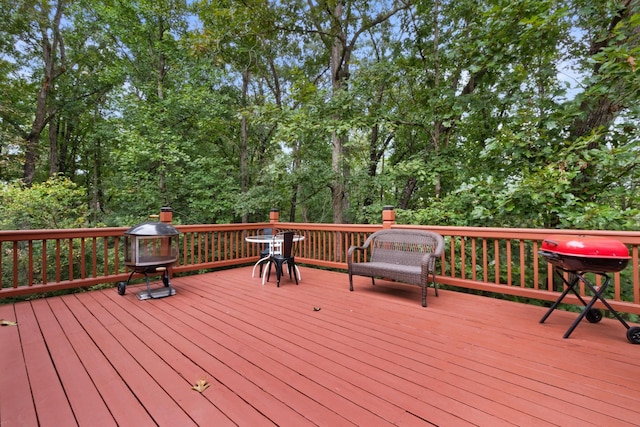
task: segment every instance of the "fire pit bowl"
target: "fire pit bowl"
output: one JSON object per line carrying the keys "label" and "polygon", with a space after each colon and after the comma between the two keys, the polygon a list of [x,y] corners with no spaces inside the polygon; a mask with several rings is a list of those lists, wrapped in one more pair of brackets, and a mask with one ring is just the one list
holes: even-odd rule
{"label": "fire pit bowl", "polygon": [[627,247],[620,241],[613,239],[590,236],[553,235],[544,239],[539,253],[550,263],[563,269],[570,271],[595,272],[618,272],[626,268],[630,259]]}
{"label": "fire pit bowl", "polygon": [[[127,285],[135,273],[144,274],[147,284],[147,290],[138,294],[138,299],[156,298],[168,296],[175,294],[175,290],[171,288],[168,269],[177,261],[177,239],[180,232],[169,224],[161,222],[145,222],[131,228],[124,233],[125,255],[125,264],[131,273],[127,282],[119,282],[118,287],[118,294],[124,295]],[[161,271],[164,288],[151,290],[149,286],[149,274]]]}
{"label": "fire pit bowl", "polygon": [[172,226],[168,224],[160,222],[145,222],[131,228],[124,233],[125,243],[125,265],[132,268],[155,266],[169,266],[177,261],[177,238],[179,231]]}

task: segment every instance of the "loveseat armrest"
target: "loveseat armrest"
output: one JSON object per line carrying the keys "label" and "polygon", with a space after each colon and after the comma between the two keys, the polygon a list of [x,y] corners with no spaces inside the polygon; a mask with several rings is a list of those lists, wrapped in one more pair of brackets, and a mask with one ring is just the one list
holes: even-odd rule
{"label": "loveseat armrest", "polygon": [[351,262],[352,262],[354,252],[356,251],[360,251],[362,252],[366,249],[368,245],[366,246],[350,246],[347,254],[349,264]]}
{"label": "loveseat armrest", "polygon": [[[432,253],[426,254],[422,257],[421,264],[421,282],[423,283],[425,291],[429,284],[430,280],[433,284],[435,295],[438,296],[438,287],[436,279],[436,261],[442,257],[442,251],[437,251],[436,253]],[[423,306],[427,305],[426,304],[426,295],[423,291]]]}
{"label": "loveseat armrest", "polygon": [[353,245],[349,247],[347,254],[347,261],[350,265],[353,261],[353,255],[355,251],[360,251],[362,252],[369,248],[372,242],[375,238],[377,234],[376,235],[377,231],[369,235],[363,244],[358,246],[359,245]]}
{"label": "loveseat armrest", "polygon": [[435,262],[441,258],[444,252],[444,238],[437,233],[432,232],[428,232],[435,241],[433,252],[427,253],[422,257],[421,262],[422,268],[424,273],[425,268],[429,270],[429,272],[435,274]]}

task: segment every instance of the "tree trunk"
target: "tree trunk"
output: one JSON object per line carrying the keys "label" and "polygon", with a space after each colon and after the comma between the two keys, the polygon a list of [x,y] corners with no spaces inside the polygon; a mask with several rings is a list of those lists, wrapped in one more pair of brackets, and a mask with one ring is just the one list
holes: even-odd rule
{"label": "tree trunk", "polygon": [[[47,108],[47,99],[49,91],[49,86],[51,81],[50,66],[45,66],[45,76],[44,81],[38,96],[34,120],[30,132],[27,137],[26,142],[25,162],[23,172],[23,181],[27,186],[31,186],[35,176],[36,164],[38,156],[38,147],[41,134],[48,121]],[[49,55],[49,61],[52,59]]]}
{"label": "tree trunk", "polygon": [[410,177],[407,181],[401,195],[399,199],[399,209],[407,209],[417,183],[417,179],[414,177]]}
{"label": "tree trunk", "polygon": [[[332,92],[335,97],[343,89],[344,81],[348,75],[348,63],[345,59],[346,53],[346,46],[344,42],[346,39],[346,34],[342,27],[344,6],[342,1],[338,1],[333,12],[333,42],[331,50],[331,61],[330,65],[332,80]],[[346,138],[333,132],[331,136],[332,150],[332,170],[334,174],[334,178],[331,186],[332,194],[333,222],[337,224],[344,223],[344,215],[345,199],[347,198],[344,179],[344,168],[346,168],[344,160],[344,149]]]}
{"label": "tree trunk", "polygon": [[[167,149],[165,140],[163,137],[160,142],[161,146],[160,147],[160,167],[157,167],[159,184],[159,190],[161,195],[166,198],[167,193],[166,172],[167,164],[164,162],[167,157]],[[160,51],[158,54],[157,65],[157,96],[160,103],[164,100],[164,84],[167,73],[166,58],[164,54]],[[164,24],[163,18],[159,16],[157,40],[161,45],[163,43],[164,35],[167,30]]]}
{"label": "tree trunk", "polygon": [[58,145],[59,127],[59,120],[57,116],[53,116],[49,122],[49,176],[52,177],[56,175],[60,172],[60,166]]}
{"label": "tree trunk", "polygon": [[[248,133],[246,116],[243,112],[241,115],[241,139],[240,162],[241,188],[241,193],[246,193],[248,188],[247,154],[248,140]],[[247,95],[250,78],[249,72],[246,68],[242,74],[242,103],[245,107],[247,103]],[[242,222],[244,223],[248,221],[248,213],[243,213],[242,218]]]}
{"label": "tree trunk", "polygon": [[[41,134],[55,110],[49,111],[47,103],[50,92],[53,88],[56,78],[64,72],[64,46],[59,29],[64,7],[64,1],[60,0],[57,5],[54,17],[49,28],[46,24],[50,16],[43,14],[40,24],[40,31],[44,68],[43,82],[37,97],[33,123],[25,142],[25,161],[23,171],[23,181],[27,186],[31,186],[34,180],[38,155],[38,148]],[[60,67],[55,63],[60,55]],[[50,31],[53,36],[53,40],[48,39]]]}
{"label": "tree trunk", "polygon": [[[359,36],[374,27],[388,20],[398,12],[411,6],[409,2],[400,2],[387,11],[382,11],[375,16],[362,17],[359,27],[355,29],[352,37],[348,41],[347,28],[354,23],[352,11],[345,11],[345,4],[352,5],[344,0],[338,0],[334,2],[320,2],[316,7],[319,13],[330,13],[329,30],[324,29],[320,23],[316,20],[316,29],[330,51],[330,65],[332,89],[332,95],[337,96],[339,92],[347,89],[346,84],[349,77],[350,58]],[[332,170],[334,178],[331,184],[333,216],[333,223],[346,223],[346,214],[350,208],[350,199],[346,186],[350,173],[349,163],[345,160],[346,156],[345,149],[349,137],[335,133],[331,134],[332,154]],[[312,0],[308,0],[309,5],[313,8]],[[335,119],[340,120],[340,116],[336,115]],[[329,8],[335,3],[333,10]]]}

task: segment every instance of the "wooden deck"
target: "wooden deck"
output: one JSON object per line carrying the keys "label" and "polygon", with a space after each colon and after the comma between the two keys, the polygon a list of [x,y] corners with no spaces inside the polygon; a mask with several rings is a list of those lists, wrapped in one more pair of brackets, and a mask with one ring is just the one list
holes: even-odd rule
{"label": "wooden deck", "polygon": [[[135,294],[140,288],[130,286],[123,297],[109,289],[0,306],[0,318],[18,321],[18,326],[0,327],[0,426],[218,426],[236,425],[413,426],[515,425],[602,426],[640,426],[640,346],[627,343],[624,326],[608,318],[597,324],[581,323],[568,340],[561,337],[577,314],[555,311],[545,324],[539,324],[544,308],[445,291],[437,299],[430,288],[427,309],[420,306],[419,288],[380,281],[374,288],[366,277],[354,278],[355,292],[349,292],[347,274],[304,268],[299,287],[286,277],[278,289],[273,281],[263,287],[248,267],[173,279],[177,294],[169,298],[138,301]],[[190,387],[201,378],[212,385],[201,394]]]}

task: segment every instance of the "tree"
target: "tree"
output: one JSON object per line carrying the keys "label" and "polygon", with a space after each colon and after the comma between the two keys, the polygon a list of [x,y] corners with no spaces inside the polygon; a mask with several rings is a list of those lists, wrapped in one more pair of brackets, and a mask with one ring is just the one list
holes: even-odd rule
{"label": "tree", "polygon": [[[60,173],[86,189],[86,204],[92,208],[94,222],[120,225],[138,221],[164,204],[172,205],[177,222],[219,222],[264,220],[270,207],[278,207],[291,221],[378,222],[380,206],[395,205],[407,221],[449,224],[542,227],[637,227],[640,176],[637,165],[640,82],[636,75],[640,21],[637,0],[555,2],[551,0],[432,0],[369,2],[358,0],[227,0],[219,2],[87,0],[30,2],[11,0],[0,3],[0,108],[0,181],[21,179],[34,185]],[[577,80],[569,85],[563,74],[571,67]]]}
{"label": "tree", "polygon": [[[619,3],[601,4],[595,11],[598,19],[594,16],[583,16],[583,22],[590,25],[588,36],[588,55],[584,57],[585,69],[585,82],[585,91],[578,96],[580,114],[576,115],[569,127],[569,133],[572,140],[588,139],[584,150],[595,150],[605,147],[612,142],[609,137],[615,120],[634,105],[640,91],[635,65],[635,59],[640,52],[640,2],[633,0],[627,0]],[[576,195],[587,193],[593,199],[602,189],[593,186],[598,174],[597,165],[585,158],[585,163],[573,182]],[[603,21],[602,16],[608,17]]]}
{"label": "tree", "polygon": [[[45,128],[56,114],[56,110],[51,101],[58,79],[67,69],[63,31],[61,24],[67,4],[64,0],[32,2],[16,0],[6,2],[1,10],[4,24],[3,39],[11,41],[3,46],[20,67],[19,72],[34,73],[34,78],[41,81],[35,95],[36,101],[33,107],[33,119],[28,130],[24,129],[17,121],[9,118],[15,130],[19,131],[24,141],[24,155],[23,180],[27,185],[33,184],[39,153],[40,137]],[[2,118],[8,118],[6,114]]]}
{"label": "tree", "polygon": [[[230,81],[234,80],[233,75],[236,74],[241,98],[237,113],[240,119],[239,128],[239,164],[241,197],[246,196],[250,185],[257,184],[257,172],[266,164],[267,140],[272,133],[276,124],[271,124],[269,129],[258,129],[251,131],[259,125],[251,122],[251,111],[253,107],[271,101],[277,109],[282,108],[282,94],[280,70],[276,63],[276,55],[285,49],[286,41],[279,41],[273,23],[275,8],[263,1],[234,1],[218,2],[202,1],[196,5],[196,9],[203,23],[202,35],[198,42],[200,53],[206,52],[215,67],[228,63],[231,72]],[[249,219],[249,212],[245,210],[242,214],[243,223]],[[250,165],[250,159],[256,164]]]}
{"label": "tree", "polygon": [[[308,0],[309,14],[312,20],[314,29],[322,41],[325,48],[330,54],[329,68],[332,96],[339,98],[342,91],[348,91],[347,82],[351,73],[350,69],[353,53],[362,34],[389,20],[400,11],[408,8],[410,4],[401,1],[395,2],[389,8],[381,7],[379,11],[367,2],[336,0],[338,1],[321,1],[314,3]],[[349,196],[345,185],[350,173],[348,163],[345,159],[345,148],[348,138],[348,134],[333,131],[331,135],[332,157],[331,166],[335,177],[331,185],[333,216],[333,223],[345,223],[345,216],[349,209]],[[333,120],[340,120],[340,113],[336,113]]]}

